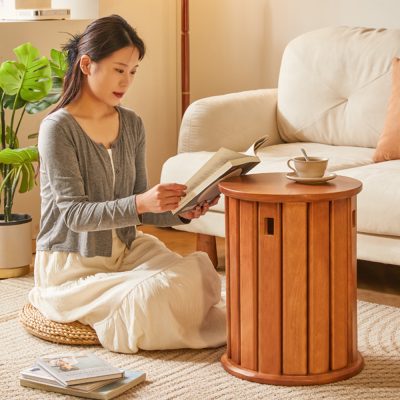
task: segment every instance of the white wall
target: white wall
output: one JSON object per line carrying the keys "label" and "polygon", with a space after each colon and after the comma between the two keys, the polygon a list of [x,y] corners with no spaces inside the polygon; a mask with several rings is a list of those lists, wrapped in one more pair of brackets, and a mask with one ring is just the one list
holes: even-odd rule
{"label": "white wall", "polygon": [[353,26],[362,26],[380,28],[400,28],[400,0],[268,0],[267,12],[269,16],[266,30],[267,36],[267,46],[265,50],[265,58],[267,66],[265,80],[268,87],[276,86],[278,77],[281,57],[285,46],[290,40],[303,33],[323,27],[344,25]]}

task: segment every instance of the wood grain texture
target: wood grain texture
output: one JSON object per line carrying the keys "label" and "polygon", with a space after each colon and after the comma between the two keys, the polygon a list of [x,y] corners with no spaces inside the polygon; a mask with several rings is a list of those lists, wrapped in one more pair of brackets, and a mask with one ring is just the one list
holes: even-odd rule
{"label": "wood grain texture", "polygon": [[361,191],[362,185],[360,181],[348,177],[338,176],[334,179],[322,185],[302,185],[287,179],[284,173],[265,173],[263,174],[251,174],[227,179],[219,184],[221,192],[230,197],[248,201],[284,203],[291,202],[305,202],[342,199],[354,196]]}
{"label": "wood grain texture", "polygon": [[240,302],[241,360],[240,364],[245,368],[256,370],[258,369],[258,345],[257,341],[258,335],[258,314],[257,295],[258,291],[257,266],[258,252],[257,217],[258,205],[254,202],[240,201],[240,272],[241,276],[240,283]]}
{"label": "wood grain texture", "polygon": [[[363,368],[363,358],[357,350],[356,298],[356,207],[355,196],[361,189],[361,182],[350,178],[343,179],[335,178],[336,185],[327,184],[314,186],[295,184],[289,187],[282,174],[261,174],[257,178],[247,176],[233,182],[234,191],[228,180],[220,185],[222,192],[229,186],[227,198],[227,213],[226,217],[228,264],[228,298],[228,350],[221,360],[225,369],[233,375],[256,382],[284,385],[307,385],[333,382],[353,376]],[[281,197],[273,194],[272,183],[276,185],[276,193],[281,193]],[[243,191],[243,199],[239,198],[238,188]],[[265,189],[266,193],[257,193]]]}
{"label": "wood grain texture", "polygon": [[[259,383],[263,383],[283,386],[318,385],[331,383],[349,378],[359,373],[363,369],[364,363],[363,359],[360,353],[358,353],[358,357],[354,363],[346,368],[321,374],[291,375],[282,375],[262,373],[245,369],[233,362],[224,355],[222,356],[221,361],[222,365],[226,371],[239,378]],[[260,398],[266,398],[265,396]],[[284,397],[278,397],[279,399]]]}
{"label": "wood grain texture", "polygon": [[[259,253],[258,262],[258,326],[259,324],[258,332],[259,342],[258,346],[259,362],[258,370],[262,373],[277,374],[281,374],[282,370],[282,361],[281,357],[282,349],[282,307],[281,303],[282,297],[282,274],[281,270],[282,266],[281,255],[282,248],[281,235],[281,208],[280,204],[268,203],[259,203],[258,228],[259,235],[258,242]],[[268,228],[268,219],[271,221],[273,226]]]}
{"label": "wood grain texture", "polygon": [[329,296],[330,292],[329,283],[329,241],[330,209],[328,201],[311,203],[309,207],[309,244],[308,298],[308,354],[309,364],[308,369],[310,374],[323,373],[329,371],[329,347],[330,343],[329,338]]}
{"label": "wood grain texture", "polygon": [[356,239],[357,231],[357,214],[356,210],[357,208],[356,197],[354,196],[349,200],[348,205],[350,208],[348,215],[349,238],[348,245],[349,256],[348,275],[348,319],[347,323],[349,332],[348,333],[348,363],[354,363],[358,356],[357,347],[358,349],[357,340],[357,250],[356,245],[357,237]]}
{"label": "wood grain texture", "polygon": [[181,0],[181,99],[182,117],[190,102],[190,49],[189,26],[189,0]]}
{"label": "wood grain texture", "polygon": [[228,237],[230,253],[229,258],[229,264],[227,268],[229,269],[229,282],[230,294],[229,298],[230,318],[230,331],[229,336],[231,341],[230,346],[232,359],[235,363],[240,364],[240,343],[241,339],[240,322],[240,292],[239,288],[240,282],[240,253],[239,249],[240,237],[239,226],[240,228],[239,204],[238,200],[229,198],[229,208],[228,223],[230,228]]}
{"label": "wood grain texture", "polygon": [[348,244],[350,239],[349,234],[349,220],[348,215],[349,199],[333,201],[331,207],[331,267],[330,271],[331,277],[330,281],[332,286],[330,287],[331,297],[331,369],[336,370],[345,367],[348,363],[348,296],[348,280],[349,248]]}
{"label": "wood grain texture", "polygon": [[231,345],[232,341],[231,332],[231,285],[230,279],[231,273],[230,268],[230,264],[231,256],[230,258],[231,245],[231,241],[229,240],[230,224],[230,220],[228,216],[231,214],[230,207],[230,201],[228,197],[225,197],[224,204],[225,202],[225,210],[226,214],[225,223],[225,229],[228,234],[227,236],[228,240],[225,240],[225,260],[226,282],[226,317],[227,339],[227,351],[226,351],[228,358],[232,358]]}
{"label": "wood grain texture", "polygon": [[197,233],[196,236],[196,250],[206,252],[215,268],[217,268],[218,264],[217,248],[216,243],[216,237],[211,235]]}
{"label": "wood grain texture", "polygon": [[282,222],[283,270],[283,340],[283,374],[307,374],[307,256],[307,203],[284,203],[282,207]]}

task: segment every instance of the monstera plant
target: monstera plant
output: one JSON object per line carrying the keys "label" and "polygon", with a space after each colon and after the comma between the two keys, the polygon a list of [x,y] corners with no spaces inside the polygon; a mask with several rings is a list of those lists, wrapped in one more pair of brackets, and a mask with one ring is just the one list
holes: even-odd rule
{"label": "monstera plant", "polygon": [[[20,254],[25,245],[21,243],[21,232],[17,233],[19,241],[17,250],[14,244],[8,242],[17,226],[29,222],[29,232],[31,217],[25,214],[14,214],[12,210],[14,198],[17,192],[23,193],[33,189],[35,182],[35,170],[34,165],[38,158],[38,150],[36,145],[20,148],[18,136],[22,121],[28,114],[35,114],[44,110],[58,101],[61,95],[63,79],[67,66],[66,57],[64,53],[54,49],[51,50],[50,57],[40,56],[38,49],[26,42],[14,49],[16,61],[4,61],[0,66],[0,203],[4,212],[0,215],[0,277],[20,275],[22,273],[11,270],[20,266],[21,261],[14,261],[12,253],[16,252]],[[37,133],[26,135],[31,139],[36,137]],[[26,234],[29,238],[31,243],[31,234]]]}

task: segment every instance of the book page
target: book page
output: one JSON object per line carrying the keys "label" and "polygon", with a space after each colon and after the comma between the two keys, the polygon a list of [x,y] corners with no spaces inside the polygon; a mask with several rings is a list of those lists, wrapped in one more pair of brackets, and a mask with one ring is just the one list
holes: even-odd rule
{"label": "book page", "polygon": [[240,168],[233,168],[233,170],[230,170],[225,174],[221,176],[207,186],[205,190],[201,191],[199,195],[195,196],[189,201],[184,205],[182,204],[183,208],[181,209],[174,210],[173,213],[180,212],[180,213],[192,210],[194,208],[199,204],[205,201],[209,201],[209,202],[219,195],[220,193],[218,185],[221,180],[240,175],[244,171]]}
{"label": "book page", "polygon": [[265,135],[256,140],[244,153],[244,154],[249,155],[256,155],[256,151],[260,148],[268,144],[271,140],[270,136],[269,135]]}
{"label": "book page", "polygon": [[185,184],[187,187],[187,193],[189,194],[194,188],[200,184],[218,169],[226,163],[226,162],[245,157],[243,153],[239,153],[225,148],[220,148],[186,183]]}
{"label": "book page", "polygon": [[226,179],[229,177],[238,176],[246,173],[261,161],[257,156],[244,156],[241,153],[241,157],[234,160],[228,161],[222,166],[210,174],[195,187],[182,198],[177,208],[171,211],[174,214],[187,211],[193,209],[197,205],[205,201],[211,202],[214,198],[220,194],[218,184],[222,179]]}

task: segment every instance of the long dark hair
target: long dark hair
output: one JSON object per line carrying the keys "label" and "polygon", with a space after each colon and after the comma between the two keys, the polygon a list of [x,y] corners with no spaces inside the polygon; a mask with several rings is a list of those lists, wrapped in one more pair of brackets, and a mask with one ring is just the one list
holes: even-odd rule
{"label": "long dark hair", "polygon": [[54,110],[55,111],[71,103],[79,94],[83,81],[83,74],[80,68],[80,59],[82,55],[88,55],[93,62],[98,62],[120,49],[129,46],[133,46],[138,48],[140,61],[145,56],[145,46],[143,41],[138,35],[133,27],[129,25],[127,21],[118,15],[113,15],[97,19],[87,26],[85,30],[82,34],[73,36],[66,45],[63,46],[63,50],[67,52],[68,65],[68,69],[64,79],[63,94],[60,101]]}

